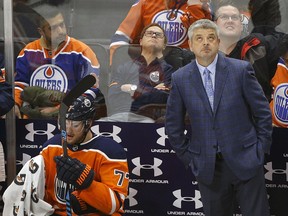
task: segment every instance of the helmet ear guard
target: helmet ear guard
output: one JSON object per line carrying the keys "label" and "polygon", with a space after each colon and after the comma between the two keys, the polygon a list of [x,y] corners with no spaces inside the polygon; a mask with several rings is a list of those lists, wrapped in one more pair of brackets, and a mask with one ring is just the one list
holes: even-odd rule
{"label": "helmet ear guard", "polygon": [[86,120],[84,122],[84,127],[85,129],[89,129],[90,128],[92,124],[92,120],[90,119]]}

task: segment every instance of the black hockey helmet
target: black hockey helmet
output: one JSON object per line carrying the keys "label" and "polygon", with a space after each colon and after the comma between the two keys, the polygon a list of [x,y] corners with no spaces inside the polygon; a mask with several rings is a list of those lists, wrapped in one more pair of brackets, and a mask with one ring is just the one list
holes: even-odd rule
{"label": "black hockey helmet", "polygon": [[80,96],[75,100],[68,110],[66,114],[66,119],[70,120],[79,121],[84,121],[90,119],[94,120],[94,119],[96,112],[95,103],[96,105],[95,99],[92,99],[92,97],[84,96]]}

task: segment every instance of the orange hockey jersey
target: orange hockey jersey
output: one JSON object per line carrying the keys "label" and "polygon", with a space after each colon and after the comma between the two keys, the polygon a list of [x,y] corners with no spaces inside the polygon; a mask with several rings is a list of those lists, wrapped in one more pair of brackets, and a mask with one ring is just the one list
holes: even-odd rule
{"label": "orange hockey jersey", "polygon": [[141,32],[143,28],[151,23],[158,23],[165,31],[167,38],[167,45],[175,46],[179,46],[184,48],[188,48],[187,27],[197,20],[205,18],[207,19],[211,19],[210,9],[203,9],[200,0],[198,4],[188,6],[185,2],[177,11],[176,9],[172,10],[173,5],[168,5],[167,0],[139,0],[134,4],[133,4],[125,19],[123,20],[115,34],[112,39],[112,42],[110,46],[110,50],[112,47],[112,54],[113,52],[113,47],[126,44],[138,44],[139,42]]}
{"label": "orange hockey jersey", "polygon": [[[125,198],[128,192],[128,186],[129,178],[126,154],[122,146],[111,139],[100,136],[94,136],[90,141],[73,146],[68,144],[68,155],[73,158],[76,158],[83,163],[88,164],[95,172],[94,180],[88,188],[83,190],[75,190],[71,188],[81,199],[99,211],[88,215],[108,215],[119,216],[124,213],[123,207]],[[63,154],[60,135],[56,135],[45,143],[41,152],[41,154],[44,158],[45,166],[45,183],[46,191],[44,200],[53,206],[56,215],[66,215],[66,205],[65,196],[67,189],[67,184],[57,178],[56,169],[56,165],[53,158]]]}
{"label": "orange hockey jersey", "polygon": [[274,76],[271,81],[271,86],[273,87],[274,91],[273,98],[270,103],[270,107],[272,114],[272,118],[274,126],[288,128],[288,68],[285,64],[285,62],[281,57],[278,63],[276,72]]}

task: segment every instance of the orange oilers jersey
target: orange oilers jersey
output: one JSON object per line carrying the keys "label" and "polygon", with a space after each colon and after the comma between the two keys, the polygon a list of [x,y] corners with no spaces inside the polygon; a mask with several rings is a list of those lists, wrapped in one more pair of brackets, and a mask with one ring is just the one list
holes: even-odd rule
{"label": "orange oilers jersey", "polygon": [[127,44],[139,44],[140,34],[144,27],[152,23],[158,23],[164,30],[167,37],[167,45],[175,46],[179,46],[183,48],[189,48],[188,41],[187,32],[188,30],[182,22],[183,16],[188,14],[186,21],[190,24],[199,19],[211,19],[210,10],[203,10],[200,0],[198,4],[188,6],[185,2],[175,14],[175,9],[172,14],[172,8],[167,5],[166,0],[139,0],[134,4],[133,4],[125,19],[123,20],[118,29],[113,37],[111,42],[110,49],[112,48],[112,53],[114,52],[112,47]]}
{"label": "orange oilers jersey", "polygon": [[5,82],[5,76],[3,71],[1,71],[0,74],[0,82]]}
{"label": "orange oilers jersey", "polygon": [[274,76],[271,81],[271,85],[274,89],[273,98],[270,103],[270,107],[272,114],[272,118],[274,126],[288,128],[288,68],[285,64],[285,62],[281,57],[278,63],[276,72]]}
{"label": "orange oilers jersey", "polygon": [[[128,191],[128,187],[129,177],[126,153],[121,145],[117,143],[112,139],[99,136],[94,136],[90,141],[76,145],[68,145],[68,155],[72,158],[76,158],[83,163],[89,165],[95,172],[94,180],[90,186],[87,189],[79,190],[72,188],[69,189],[75,191],[80,198],[91,206],[100,211],[88,215],[108,215],[119,216],[124,213],[124,201]],[[44,200],[52,205],[55,210],[55,214],[60,215],[66,215],[66,211],[65,196],[67,188],[67,184],[58,179],[56,175],[56,165],[53,158],[63,154],[60,135],[56,135],[45,143],[40,154],[43,156],[45,164],[45,172],[46,180],[45,184],[46,190]]]}

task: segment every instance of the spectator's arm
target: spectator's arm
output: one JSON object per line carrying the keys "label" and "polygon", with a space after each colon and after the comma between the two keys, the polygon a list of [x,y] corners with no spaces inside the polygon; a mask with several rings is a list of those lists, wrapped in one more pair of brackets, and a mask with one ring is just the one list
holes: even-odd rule
{"label": "spectator's arm", "polygon": [[125,45],[131,43],[131,44],[140,42],[139,41],[139,36],[141,32],[144,27],[144,24],[142,18],[142,11],[143,1],[141,0],[140,1],[134,4],[133,4],[124,20],[121,23],[119,27],[112,38],[110,46],[110,65],[112,62],[112,57],[115,50],[118,46]]}
{"label": "spectator's arm", "polygon": [[203,3],[199,0],[188,0],[187,2],[187,6],[188,5],[184,15],[181,17],[181,21],[182,21],[184,26],[188,29],[191,24],[200,19],[212,19],[211,14],[210,8],[208,3]]}

